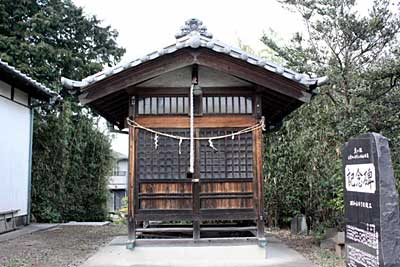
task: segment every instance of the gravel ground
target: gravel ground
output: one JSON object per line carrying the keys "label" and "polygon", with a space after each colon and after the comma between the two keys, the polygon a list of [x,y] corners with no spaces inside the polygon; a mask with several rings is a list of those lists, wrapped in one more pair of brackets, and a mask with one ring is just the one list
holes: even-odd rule
{"label": "gravel ground", "polygon": [[[111,241],[115,236],[128,234],[126,225],[108,225],[106,226],[63,226],[44,231],[22,236],[18,238],[0,243],[0,267],[69,267],[78,266],[95,253],[97,249]],[[292,236],[288,230],[272,230],[270,232],[290,247],[296,250],[314,263],[317,267],[345,267],[344,259],[335,256],[334,252],[328,250],[320,249],[315,243],[311,236]]]}
{"label": "gravel ground", "polygon": [[273,230],[268,231],[274,235],[284,243],[297,251],[307,258],[317,266],[320,267],[345,267],[345,262],[344,258],[337,257],[334,252],[326,249],[322,249],[317,246],[313,237],[311,236],[301,236],[291,235],[290,230]]}
{"label": "gravel ground", "polygon": [[63,226],[44,231],[22,236],[18,238],[0,243],[0,267],[67,267],[78,266],[93,254],[100,247],[111,241],[114,236],[123,235],[127,235],[127,227],[124,225],[109,225],[105,226]]}

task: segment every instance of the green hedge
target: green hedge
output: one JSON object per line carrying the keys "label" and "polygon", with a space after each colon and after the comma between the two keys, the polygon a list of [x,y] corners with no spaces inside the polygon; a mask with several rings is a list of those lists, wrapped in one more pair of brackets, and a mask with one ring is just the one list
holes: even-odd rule
{"label": "green hedge", "polygon": [[96,119],[85,113],[85,110],[73,111],[74,104],[66,100],[57,110],[50,112],[35,112],[32,175],[32,212],[35,219],[42,222],[79,221],[101,221],[106,219],[107,180],[112,166],[112,157],[110,139],[96,128]]}

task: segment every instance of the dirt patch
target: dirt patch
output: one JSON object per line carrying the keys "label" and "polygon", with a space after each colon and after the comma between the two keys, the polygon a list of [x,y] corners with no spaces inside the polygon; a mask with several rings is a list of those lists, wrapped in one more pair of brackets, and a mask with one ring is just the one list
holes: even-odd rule
{"label": "dirt patch", "polygon": [[128,234],[126,225],[108,225],[106,226],[63,226],[44,231],[22,236],[18,238],[0,243],[0,266],[5,267],[67,267],[78,266],[93,254],[97,249],[111,241],[115,236]]}
{"label": "dirt patch", "polygon": [[319,267],[345,267],[345,262],[344,258],[336,256],[334,252],[326,249],[321,249],[316,243],[312,236],[301,236],[291,235],[290,230],[272,230],[268,232],[270,232],[288,246],[294,249],[300,253],[312,262]]}

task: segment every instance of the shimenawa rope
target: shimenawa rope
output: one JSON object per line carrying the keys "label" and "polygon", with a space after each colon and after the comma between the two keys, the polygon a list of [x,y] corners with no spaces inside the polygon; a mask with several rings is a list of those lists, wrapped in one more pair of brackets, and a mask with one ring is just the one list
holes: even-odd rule
{"label": "shimenawa rope", "polygon": [[[235,132],[233,132],[229,134],[219,136],[203,137],[195,137],[192,139],[197,140],[212,140],[223,139],[228,137],[232,137],[233,140],[235,136],[253,131],[261,128],[265,132],[265,128],[264,117],[260,120],[260,122],[254,125]],[[156,134],[156,135],[161,136],[172,138],[178,140],[190,140],[190,137],[181,136],[160,132],[146,127],[141,125],[135,121],[129,118],[127,118],[127,123],[129,127],[137,128]]]}

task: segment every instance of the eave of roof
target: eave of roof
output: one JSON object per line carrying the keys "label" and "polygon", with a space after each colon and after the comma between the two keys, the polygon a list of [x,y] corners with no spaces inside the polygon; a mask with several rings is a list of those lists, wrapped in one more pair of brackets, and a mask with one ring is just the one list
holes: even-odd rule
{"label": "eave of roof", "polygon": [[117,160],[117,161],[124,160],[129,159],[127,158],[129,157],[124,154],[113,150],[112,153],[113,158]]}
{"label": "eave of roof", "polygon": [[212,36],[202,24],[202,22],[196,19],[190,19],[176,36],[176,43],[172,44],[168,46],[128,62],[122,63],[110,68],[107,68],[102,71],[87,77],[80,81],[71,80],[63,77],[61,81],[64,87],[69,88],[80,88],[84,90],[86,86],[90,86],[106,78],[116,74],[124,70],[135,67],[143,63],[157,58],[166,54],[174,53],[175,51],[189,47],[195,49],[204,47],[220,53],[226,54],[230,56],[244,61],[250,64],[259,66],[279,75],[296,82],[311,89],[311,90],[326,83],[329,79],[325,76],[323,77],[313,78],[308,75],[299,73],[284,67],[278,64],[250,54],[243,50],[233,47],[213,38]]}
{"label": "eave of roof", "polygon": [[27,75],[21,72],[14,67],[10,65],[6,62],[0,59],[0,72],[4,78],[7,78],[12,85],[16,84],[20,87],[18,88],[28,93],[33,97],[39,100],[50,102],[54,102],[62,99],[61,96],[47,87],[33,79]]}

